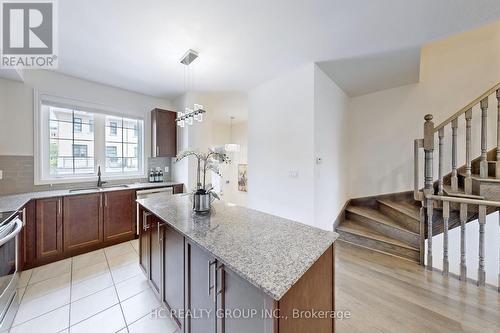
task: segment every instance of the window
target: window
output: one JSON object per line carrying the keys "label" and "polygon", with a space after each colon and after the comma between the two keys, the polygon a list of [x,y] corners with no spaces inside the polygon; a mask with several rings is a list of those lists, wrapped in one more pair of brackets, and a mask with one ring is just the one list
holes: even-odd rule
{"label": "window", "polygon": [[110,128],[110,134],[114,136],[118,135],[117,134],[117,123],[115,122],[110,122],[109,126]]}
{"label": "window", "polygon": [[109,178],[131,178],[144,177],[144,159],[143,120],[120,116],[116,110],[102,109],[98,106],[92,104],[74,101],[46,95],[37,95],[38,105],[35,111],[37,143],[35,151],[35,184],[47,184],[69,182],[74,182],[76,177],[80,180],[94,180],[99,164],[104,177]]}
{"label": "window", "polygon": [[75,133],[81,133],[82,131],[82,119],[80,118],[76,118],[76,116],[73,120],[74,130]]}
{"label": "window", "polygon": [[87,157],[87,145],[83,145],[75,144],[73,146],[73,156],[76,157]]}
{"label": "window", "polygon": [[94,173],[94,158],[93,154],[94,140],[94,134],[88,130],[82,131],[84,127],[88,128],[89,120],[93,118],[93,114],[67,108],[45,105],[41,108],[48,114],[50,135],[49,136],[49,177],[92,174]]}
{"label": "window", "polygon": [[105,122],[106,124],[106,136],[105,140],[106,148],[106,171],[110,173],[125,173],[138,171],[139,167],[138,159],[139,161],[138,150],[139,142],[136,132],[139,127],[139,121],[134,119],[122,118],[111,116],[106,116]]}

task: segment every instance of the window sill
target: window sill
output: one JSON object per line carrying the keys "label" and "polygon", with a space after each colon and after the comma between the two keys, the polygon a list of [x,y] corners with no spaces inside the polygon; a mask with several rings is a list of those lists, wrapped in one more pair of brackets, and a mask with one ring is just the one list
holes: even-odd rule
{"label": "window sill", "polygon": [[[90,182],[97,182],[97,175],[93,176],[79,177],[66,177],[46,179],[35,180],[33,185],[43,185],[66,184],[70,184]],[[147,175],[142,173],[138,174],[116,175],[118,174],[102,175],[101,177],[103,181],[112,181],[125,180],[142,179],[147,178]]]}

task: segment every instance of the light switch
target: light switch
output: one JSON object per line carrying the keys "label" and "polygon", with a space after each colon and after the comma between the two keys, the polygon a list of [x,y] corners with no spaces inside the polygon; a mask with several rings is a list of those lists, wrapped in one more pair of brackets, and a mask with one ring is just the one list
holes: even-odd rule
{"label": "light switch", "polygon": [[169,166],[165,166],[165,173],[168,173],[169,171]]}
{"label": "light switch", "polygon": [[289,173],[289,177],[292,178],[297,178],[299,177],[299,173],[298,170],[290,170]]}

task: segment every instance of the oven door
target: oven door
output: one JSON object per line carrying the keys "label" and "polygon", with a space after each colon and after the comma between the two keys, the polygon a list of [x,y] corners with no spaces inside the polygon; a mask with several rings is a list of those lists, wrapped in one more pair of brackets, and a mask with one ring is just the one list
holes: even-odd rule
{"label": "oven door", "polygon": [[17,237],[23,226],[23,222],[18,218],[16,218],[0,228],[0,328],[3,329],[10,327],[11,321],[10,315],[8,315],[9,309],[15,301],[15,298],[18,280],[18,237]]}

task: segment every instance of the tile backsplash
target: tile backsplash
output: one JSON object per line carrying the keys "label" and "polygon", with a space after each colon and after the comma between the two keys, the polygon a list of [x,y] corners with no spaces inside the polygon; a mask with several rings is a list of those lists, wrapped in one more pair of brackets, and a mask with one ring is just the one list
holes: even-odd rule
{"label": "tile backsplash", "polygon": [[[3,173],[3,177],[0,180],[0,195],[4,195],[28,192],[64,189],[89,186],[95,185],[96,182],[85,182],[49,185],[34,185],[34,156],[14,156],[0,155],[0,169]],[[148,171],[152,168],[160,167],[164,172],[164,181],[171,181],[171,174],[172,158],[148,158],[146,167]],[[137,179],[115,180],[108,182],[111,184],[118,184],[140,182],[147,182],[147,178],[139,178]],[[168,167],[169,172],[165,174],[165,167]],[[104,176],[102,180],[107,180]]]}

